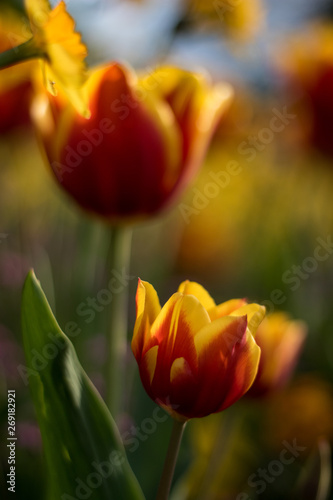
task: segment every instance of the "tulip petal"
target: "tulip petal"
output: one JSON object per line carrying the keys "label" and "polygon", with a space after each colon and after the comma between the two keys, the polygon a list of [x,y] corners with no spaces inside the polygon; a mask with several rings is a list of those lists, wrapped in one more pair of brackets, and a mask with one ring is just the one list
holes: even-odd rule
{"label": "tulip petal", "polygon": [[234,403],[248,391],[252,385],[257,375],[261,352],[260,348],[256,343],[253,337],[249,331],[247,331],[245,341],[236,350],[234,361],[229,367],[228,371],[227,380],[231,383],[227,384],[229,388],[228,392],[221,405],[216,411],[220,411],[226,409]]}
{"label": "tulip petal", "polygon": [[167,340],[167,348],[172,352],[177,348],[186,352],[186,342],[192,340],[198,331],[199,331],[205,326],[210,323],[209,315],[198,299],[192,295],[184,295],[176,292],[163,307],[160,313],[156,319],[152,327],[152,336],[156,337],[160,345]]}
{"label": "tulip petal", "polygon": [[175,359],[184,357],[189,365],[193,373],[197,373],[197,353],[194,344],[194,338],[197,332],[211,322],[208,313],[200,303],[194,296],[175,293],[165,305],[155,321],[151,329],[151,335],[154,340],[159,346],[157,365],[153,382],[152,387],[155,393],[159,395],[161,399],[170,395],[170,373],[171,367]]}
{"label": "tulip petal", "polygon": [[184,357],[180,358],[176,358],[171,367],[170,374],[170,381],[171,383],[179,381],[184,375],[184,374],[191,373],[190,367],[188,363]]}
{"label": "tulip petal", "polygon": [[225,358],[232,353],[235,344],[241,341],[246,330],[247,324],[247,315],[239,317],[229,316],[225,316],[214,321],[200,330],[194,338],[195,347],[199,357],[200,356],[204,355],[212,344],[217,341],[219,345],[219,348],[223,354],[222,358]]}
{"label": "tulip petal", "polygon": [[258,327],[262,321],[265,316],[266,308],[257,304],[247,304],[234,311],[229,315],[234,316],[240,316],[247,315],[248,321],[248,329],[254,337]]}
{"label": "tulip petal", "polygon": [[[232,87],[228,84],[223,83],[213,86],[208,82],[203,75],[195,74],[173,67],[161,67],[142,80],[151,87],[155,83],[156,92],[169,103],[182,132],[183,140],[183,157],[181,174],[178,177],[174,196],[189,182],[198,169],[205,153],[214,130],[223,112],[230,104],[233,94]],[[159,80],[159,84],[157,87],[155,82]]]}
{"label": "tulip petal", "polygon": [[66,10],[66,5],[63,0],[53,9],[51,9],[50,2],[43,0],[26,0],[25,3],[36,45],[45,53],[45,60],[43,63],[43,70],[46,87],[52,95],[56,95],[57,91],[54,86],[54,81],[68,97],[73,105],[83,117],[89,118],[90,114],[86,101],[82,92],[82,86],[86,79],[86,66],[84,60],[87,55],[87,49],[81,40],[81,35],[75,31],[75,23],[73,19]]}
{"label": "tulip petal", "polygon": [[262,351],[257,378],[250,392],[250,396],[263,396],[269,391],[282,387],[289,379],[297,362],[300,352],[306,336],[306,325],[300,321],[292,321],[286,313],[278,312],[266,317],[260,326],[256,338],[256,342],[260,346]]}
{"label": "tulip petal", "polygon": [[170,401],[172,401],[172,416],[181,420],[183,416],[188,414],[192,410],[193,402],[197,398],[198,378],[197,373],[193,372],[187,360],[184,357],[175,359],[171,367],[170,376]]}
{"label": "tulip petal", "polygon": [[182,282],[178,289],[178,292],[183,294],[190,295],[194,295],[208,312],[216,307],[215,302],[208,292],[204,288],[204,287],[199,284],[195,282],[191,282],[187,280]]}
{"label": "tulip petal", "polygon": [[200,82],[200,88],[198,85],[196,90],[197,94],[193,100],[193,107],[191,111],[187,113],[187,118],[186,123],[190,146],[184,169],[184,175],[179,184],[187,183],[192,176],[196,173],[203,159],[211,138],[220,119],[223,113],[228,107],[231,101],[233,94],[232,87],[228,84],[219,84],[214,87],[210,87],[202,82]]}
{"label": "tulip petal", "polygon": [[171,192],[177,180],[181,166],[182,160],[182,133],[173,113],[168,104],[155,94],[146,90],[144,86],[137,84],[137,91],[141,92],[144,97],[144,105],[145,109],[158,129],[165,145],[165,155],[167,168],[165,170],[163,182],[165,188],[167,192]]}
{"label": "tulip petal", "polygon": [[48,18],[51,7],[49,0],[25,0],[24,5],[30,20],[31,20],[32,27],[37,26],[42,26]]}
{"label": "tulip petal", "polygon": [[157,362],[158,350],[159,347],[156,345],[150,349],[146,352],[142,359],[140,367],[140,373],[144,386],[149,389],[149,386],[151,386],[154,376]]}
{"label": "tulip petal", "polygon": [[198,350],[199,362],[198,376],[200,381],[200,386],[194,410],[198,416],[219,411],[226,408],[243,396],[252,384],[257,373],[260,355],[260,350],[247,328],[247,316],[229,316],[217,320],[200,332],[195,339],[195,345]]}
{"label": "tulip petal", "polygon": [[216,306],[215,312],[216,316],[216,318],[221,318],[219,317],[227,316],[234,312],[234,311],[247,304],[246,299],[231,299]]}
{"label": "tulip petal", "polygon": [[[165,153],[168,147],[177,148],[177,139],[173,140],[169,137],[177,137],[177,130],[173,133],[161,133],[162,103],[154,115],[145,103],[148,99],[139,99],[136,93],[137,79],[131,70],[118,64],[113,64],[96,70],[90,77],[84,89],[90,97],[89,107],[92,114],[91,119],[85,122],[75,121],[67,138],[72,154],[68,156],[68,148],[62,147],[61,163],[66,165],[66,159],[76,157],[79,168],[73,168],[71,174],[64,176],[63,186],[83,207],[108,217],[117,214],[124,217],[141,216],[158,211],[169,197],[170,190],[167,186],[168,169],[170,165],[170,155]],[[94,151],[94,157],[84,151],[80,153],[82,146]],[[106,133],[102,123],[106,123]],[[86,136],[90,137],[90,141],[86,141]]]}
{"label": "tulip petal", "polygon": [[139,278],[136,297],[136,306],[137,310],[136,315],[136,319],[131,347],[135,357],[139,361],[149,347],[148,342],[151,337],[150,332],[151,326],[161,310],[161,308],[157,294],[153,286],[147,282],[141,281]]}
{"label": "tulip petal", "polygon": [[[227,379],[228,367],[232,361],[232,358],[237,344],[241,343],[246,331],[247,320],[246,316],[235,318],[228,316],[216,320],[201,330],[195,338],[195,346],[198,356],[198,373],[199,385],[194,407],[192,410],[197,416],[201,416],[215,412],[227,395],[230,383]],[[219,383],[221,387],[219,390]]]}
{"label": "tulip petal", "polygon": [[290,321],[286,328],[285,334],[281,340],[280,345],[276,347],[275,361],[276,373],[270,378],[275,382],[277,386],[283,386],[289,379],[294,369],[297,362],[307,334],[307,327],[305,323],[301,321]]}

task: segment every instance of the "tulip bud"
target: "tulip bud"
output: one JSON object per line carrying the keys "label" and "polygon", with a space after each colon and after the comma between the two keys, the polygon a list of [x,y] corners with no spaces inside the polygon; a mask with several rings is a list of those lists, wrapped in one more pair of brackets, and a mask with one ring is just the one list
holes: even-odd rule
{"label": "tulip bud", "polygon": [[201,417],[224,410],[234,403],[247,392],[256,377],[260,354],[260,349],[254,339],[254,335],[265,313],[265,308],[256,304],[247,304],[242,300],[231,300],[217,306],[206,290],[197,283],[187,282],[182,283],[177,291],[161,309],[155,289],[150,284],[139,280],[136,299],[137,305],[137,313],[132,345],[132,349],[138,365],[143,386],[150,397],[178,420],[185,421],[191,418]]}

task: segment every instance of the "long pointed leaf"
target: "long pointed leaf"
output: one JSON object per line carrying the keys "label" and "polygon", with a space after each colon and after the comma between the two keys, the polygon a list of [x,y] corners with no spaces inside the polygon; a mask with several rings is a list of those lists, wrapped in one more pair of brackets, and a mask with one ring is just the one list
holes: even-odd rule
{"label": "long pointed leaf", "polygon": [[28,378],[42,436],[49,477],[49,500],[76,500],[80,499],[101,500],[143,500],[144,496],[128,463],[118,430],[105,404],[81,367],[72,344],[57,323],[44,294],[33,272],[30,272],[24,285],[22,311],[22,323],[24,346],[27,363],[26,373]]}

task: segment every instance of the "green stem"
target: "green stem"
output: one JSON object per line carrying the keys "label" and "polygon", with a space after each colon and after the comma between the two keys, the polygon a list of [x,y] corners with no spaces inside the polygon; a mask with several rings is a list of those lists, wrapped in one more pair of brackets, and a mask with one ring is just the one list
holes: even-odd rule
{"label": "green stem", "polygon": [[[109,307],[110,314],[108,323],[107,346],[106,377],[106,401],[112,415],[115,419],[120,412],[121,398],[123,393],[124,377],[124,365],[127,347],[127,328],[128,324],[127,320],[128,312],[128,281],[126,284],[126,277],[128,274],[130,262],[132,230],[131,228],[118,226],[113,229],[109,258],[109,272],[113,274],[114,288],[112,292],[112,300]],[[125,280],[121,279],[125,276]]]}
{"label": "green stem", "polygon": [[156,497],[156,500],[168,500],[170,490],[175,468],[182,437],[186,423],[187,422],[181,422],[174,420],[173,426],[168,449],[161,478],[158,490]]}
{"label": "green stem", "polygon": [[22,62],[29,59],[38,58],[46,58],[45,53],[36,46],[33,38],[24,43],[15,47],[4,52],[0,53],[0,69],[6,68]]}

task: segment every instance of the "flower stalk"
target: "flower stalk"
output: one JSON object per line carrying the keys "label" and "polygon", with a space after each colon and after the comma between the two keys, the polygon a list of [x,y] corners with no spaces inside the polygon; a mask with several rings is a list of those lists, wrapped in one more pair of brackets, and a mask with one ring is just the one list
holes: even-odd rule
{"label": "flower stalk", "polygon": [[161,478],[159,485],[158,491],[156,496],[156,500],[168,500],[177,459],[184,430],[187,422],[183,422],[176,420],[174,420],[172,431],[169,444],[167,453]]}
{"label": "flower stalk", "polygon": [[27,60],[37,58],[46,58],[45,54],[40,48],[35,45],[33,38],[22,44],[12,48],[4,52],[0,53],[0,69],[4,69]]}
{"label": "flower stalk", "polygon": [[[112,300],[109,307],[109,315],[107,337],[107,357],[105,370],[106,376],[106,402],[112,415],[115,419],[119,415],[121,407],[121,398],[123,393],[124,381],[124,364],[127,347],[127,331],[128,285],[121,284],[121,289],[112,294]],[[109,255],[108,259],[110,271],[115,270],[119,272],[127,274],[129,270],[131,251],[132,228],[121,226],[113,228]]]}

